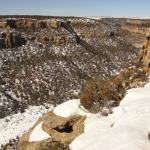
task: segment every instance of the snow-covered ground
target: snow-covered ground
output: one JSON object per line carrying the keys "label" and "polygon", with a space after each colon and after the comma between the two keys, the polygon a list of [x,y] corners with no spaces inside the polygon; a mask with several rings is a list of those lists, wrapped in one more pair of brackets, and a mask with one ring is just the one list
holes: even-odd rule
{"label": "snow-covered ground", "polygon": [[114,112],[113,114],[108,116],[109,117],[92,116],[88,116],[85,122],[85,126],[84,133],[75,139],[70,145],[70,149],[73,150],[100,150],[98,149],[105,150],[128,150],[126,149],[133,150],[149,150],[150,148],[150,141],[148,138],[148,134],[150,131],[150,83],[149,83],[143,88],[137,88],[131,89],[127,91],[127,94],[121,102],[119,107],[114,108]]}
{"label": "snow-covered ground", "polygon": [[103,117],[99,114],[91,114],[86,112],[80,108],[79,100],[72,100],[59,105],[54,109],[54,113],[63,117],[71,116],[75,114],[79,114],[86,115],[87,119],[85,120],[85,124],[84,133],[75,139],[70,145],[70,150],[100,150],[98,149],[105,150],[128,150],[126,149],[133,150],[150,150],[150,141],[148,137],[148,133],[150,132],[150,83],[147,83],[144,88],[135,88],[128,90],[126,95],[118,107],[114,108],[113,113],[107,117]]}
{"label": "snow-covered ground", "polygon": [[[53,112],[58,115],[63,117],[67,117],[78,114],[87,116],[85,123],[84,133],[75,139],[70,145],[70,150],[100,150],[98,149],[105,150],[128,150],[126,149],[133,150],[150,150],[150,141],[148,137],[148,134],[150,131],[150,83],[148,83],[142,88],[135,88],[128,90],[126,95],[121,102],[119,106],[113,109],[113,113],[106,117],[101,116],[101,114],[94,114],[90,113],[86,110],[80,106],[80,102],[79,99],[74,99],[61,104],[56,107]],[[22,114],[17,114],[10,117],[10,116],[0,120],[0,144],[6,143],[10,138],[14,138],[18,135],[20,135],[31,127],[32,127],[35,122],[42,113],[49,110],[45,110],[45,107],[41,106],[38,107],[32,106],[26,112]],[[42,127],[42,122],[37,125],[33,131],[30,136],[30,141],[38,141],[51,137],[42,130],[41,125]]]}
{"label": "snow-covered ground", "polygon": [[80,100],[78,99],[73,99],[68,101],[67,101],[55,107],[56,108],[52,111],[57,115],[63,117],[69,117],[71,116],[80,114],[81,115],[91,116],[92,114],[92,116],[95,115],[88,112],[88,111],[81,106],[80,105]]}
{"label": "snow-covered ground", "polygon": [[13,139],[17,137],[15,136],[20,136],[30,128],[32,127],[42,114],[48,111],[52,110],[53,106],[49,106],[48,110],[47,108],[46,110],[45,106],[30,106],[29,109],[25,109],[27,110],[23,113],[20,113],[0,119],[0,146],[1,144],[5,144],[10,140],[8,139]]}
{"label": "snow-covered ground", "polygon": [[34,129],[31,134],[29,140],[29,142],[41,141],[46,139],[50,137],[51,136],[47,134],[42,128],[42,126],[43,122],[40,122]]}

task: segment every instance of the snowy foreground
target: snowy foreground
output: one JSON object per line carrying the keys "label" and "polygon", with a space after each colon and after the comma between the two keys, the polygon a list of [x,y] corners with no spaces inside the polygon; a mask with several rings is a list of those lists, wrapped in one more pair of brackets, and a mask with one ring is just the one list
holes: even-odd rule
{"label": "snowy foreground", "polygon": [[[87,116],[85,123],[84,133],[75,139],[70,145],[70,150],[131,150],[150,150],[150,141],[148,137],[148,133],[150,132],[150,83],[147,83],[144,88],[135,88],[128,90],[126,95],[121,102],[119,106],[113,109],[113,114],[111,114],[107,117],[103,117],[99,114],[92,114],[87,111],[80,106],[80,100],[76,99],[68,101],[56,107],[53,112],[58,115],[63,117],[67,117],[78,114]],[[20,135],[25,131],[32,127],[35,122],[42,113],[46,111],[43,107],[29,107],[31,108],[22,114],[18,114],[0,120],[0,144],[4,144],[11,138],[15,138],[15,136]],[[51,137],[47,133],[42,130],[42,122],[36,126],[32,132],[29,140],[30,142],[34,141],[38,141]],[[7,118],[10,121],[6,121]]]}
{"label": "snowy foreground", "polygon": [[12,139],[18,137],[16,136],[20,136],[25,132],[27,132],[29,128],[31,128],[43,113],[47,112],[53,109],[53,106],[49,107],[49,109],[46,109],[45,106],[30,106],[24,113],[20,113],[6,117],[2,119],[0,119],[0,145],[8,143],[9,139]]}
{"label": "snowy foreground", "polygon": [[114,108],[114,113],[106,117],[102,117],[98,114],[94,114],[84,113],[79,107],[79,101],[77,100],[69,101],[60,105],[55,108],[54,113],[61,116],[67,117],[71,115],[78,114],[86,114],[87,118],[85,121],[85,128],[84,133],[75,139],[70,145],[70,149],[73,150],[128,150],[150,150],[150,141],[148,138],[148,132],[150,132],[150,83],[143,88],[134,88],[127,91],[127,94],[121,102],[119,107]]}

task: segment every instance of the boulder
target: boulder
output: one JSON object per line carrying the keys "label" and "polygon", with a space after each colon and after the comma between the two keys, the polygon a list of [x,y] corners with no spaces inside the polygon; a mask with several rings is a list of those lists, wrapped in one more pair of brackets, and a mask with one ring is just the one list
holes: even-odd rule
{"label": "boulder", "polygon": [[[50,150],[48,149],[55,150],[64,150],[70,149],[68,147],[69,142],[70,143],[84,131],[84,124],[85,116],[81,116],[79,115],[66,118],[65,118],[58,116],[51,112],[47,112],[49,113],[44,114],[29,131],[23,135],[18,143],[17,148],[19,150]],[[42,130],[48,134],[50,135],[50,137],[41,141],[37,141],[31,142],[30,139],[31,134],[33,131],[42,121]]]}
{"label": "boulder", "polygon": [[84,125],[83,123],[85,119],[85,117],[78,115],[80,116],[74,116],[66,118],[61,117],[56,115],[53,113],[48,113],[43,116],[43,117],[45,121],[43,123],[43,130],[47,132],[52,138],[53,139],[61,143],[69,143],[78,136],[82,133],[83,133],[84,129]]}

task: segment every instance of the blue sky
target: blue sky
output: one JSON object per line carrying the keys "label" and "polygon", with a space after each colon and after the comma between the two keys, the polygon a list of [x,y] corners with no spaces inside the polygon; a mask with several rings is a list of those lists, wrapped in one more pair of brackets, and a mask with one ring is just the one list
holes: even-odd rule
{"label": "blue sky", "polygon": [[150,0],[0,0],[0,15],[22,15],[46,15],[67,16],[116,16],[120,16],[125,17],[123,16],[139,17],[146,16],[146,17],[150,16]]}

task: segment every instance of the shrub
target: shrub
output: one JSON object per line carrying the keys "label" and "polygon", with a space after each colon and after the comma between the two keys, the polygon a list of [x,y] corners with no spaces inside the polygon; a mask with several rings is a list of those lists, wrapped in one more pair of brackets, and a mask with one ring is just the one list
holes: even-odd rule
{"label": "shrub", "polygon": [[121,99],[124,97],[126,90],[130,88],[139,86],[143,86],[146,80],[146,76],[142,70],[140,68],[132,67],[133,68],[125,69],[118,75],[114,76],[113,76],[109,79],[105,79],[98,77],[92,79],[87,81],[83,86],[81,89],[80,95],[80,99],[81,105],[82,105],[87,109],[92,112],[97,112],[102,111],[104,107],[109,108],[119,105]]}
{"label": "shrub", "polygon": [[[121,83],[121,79],[109,79],[105,80],[99,77],[98,77],[96,78],[95,78],[86,82],[86,84],[82,87],[81,92],[80,99],[81,105],[82,105],[87,109],[92,112],[97,112],[102,110],[104,106],[105,107],[110,108],[110,107],[118,105],[118,104],[120,100],[123,96],[125,91]],[[120,92],[121,90],[121,94]]]}
{"label": "shrub", "polygon": [[86,82],[86,84],[82,87],[81,92],[80,99],[81,105],[82,105],[87,109],[92,112],[96,112],[101,111],[104,107],[109,108],[113,107],[118,105],[120,101],[123,97],[125,93],[126,89],[125,91],[124,81],[128,79],[130,75],[124,74],[120,76],[113,77],[110,79],[105,79],[105,80],[99,77],[93,79]]}
{"label": "shrub", "polygon": [[88,80],[84,86],[82,87],[81,92],[80,99],[81,105],[83,105],[86,109],[90,110],[88,109],[91,109],[92,105],[96,103],[98,101],[100,101],[100,86],[104,84],[104,80],[100,78],[93,78],[95,79]]}

